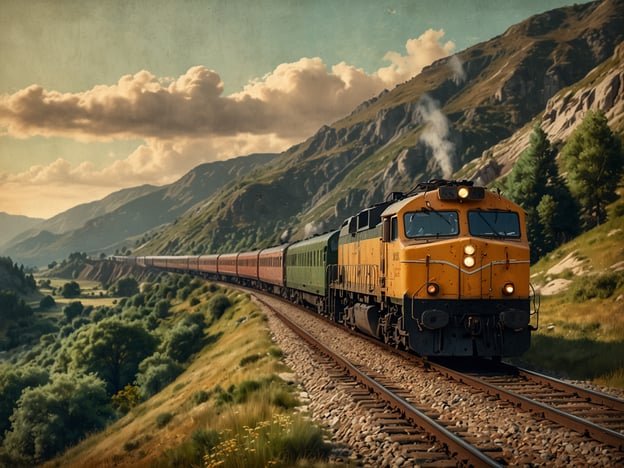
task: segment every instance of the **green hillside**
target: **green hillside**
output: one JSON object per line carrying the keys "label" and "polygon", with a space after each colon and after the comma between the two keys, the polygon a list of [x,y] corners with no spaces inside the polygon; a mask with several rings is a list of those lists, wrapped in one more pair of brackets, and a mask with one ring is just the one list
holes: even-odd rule
{"label": "green hillside", "polygon": [[531,281],[540,294],[541,300],[538,331],[534,334],[531,348],[520,361],[539,369],[543,369],[576,379],[591,380],[611,386],[624,387],[624,197],[624,184],[620,184],[619,192],[620,198],[608,207],[609,221],[579,236],[546,256],[532,267]]}

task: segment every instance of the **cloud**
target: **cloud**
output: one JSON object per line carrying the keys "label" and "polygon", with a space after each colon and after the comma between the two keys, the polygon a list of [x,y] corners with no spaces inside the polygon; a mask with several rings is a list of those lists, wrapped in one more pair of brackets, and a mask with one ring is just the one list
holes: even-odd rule
{"label": "cloud", "polygon": [[346,115],[356,106],[384,89],[411,78],[434,60],[448,55],[455,47],[452,42],[441,43],[444,31],[428,30],[418,38],[406,41],[406,55],[389,51],[384,58],[391,64],[370,74],[343,62],[328,68],[320,58],[303,58],[295,62],[282,64],[264,77],[251,81],[242,91],[228,96],[223,95],[224,84],[218,73],[203,66],[195,66],[176,79],[159,78],[144,70],[121,77],[115,85],[101,85],[80,93],[62,93],[45,89],[38,85],[32,85],[11,95],[0,95],[0,124],[10,136],[25,138],[36,135],[67,137],[85,141],[142,138],[168,139],[236,136],[241,134],[274,135],[281,138],[305,138],[320,127]]}
{"label": "cloud", "polygon": [[[0,136],[26,139],[33,136],[59,136],[81,141],[113,141],[123,139],[141,139],[145,142],[124,158],[96,166],[87,160],[75,166],[60,156],[46,165],[36,165],[19,174],[0,173],[0,209],[15,212],[22,205],[22,212],[48,216],[81,202],[98,198],[120,188],[146,183],[157,184],[170,183],[198,164],[256,152],[280,152],[308,137],[324,124],[330,124],[348,114],[358,105],[383,91],[409,79],[435,60],[448,56],[455,48],[453,41],[442,42],[444,31],[428,30],[419,37],[406,41],[404,53],[390,51],[383,57],[390,64],[371,73],[343,62],[328,67],[319,57],[306,57],[294,62],[281,64],[265,76],[251,81],[239,92],[225,96],[223,82],[218,73],[204,66],[194,66],[177,78],[158,78],[146,70],[123,76],[114,85],[100,85],[79,93],[61,93],[35,84],[12,94],[0,95]],[[48,201],[47,205],[25,207],[26,199],[39,194]]]}
{"label": "cloud", "polygon": [[396,52],[387,52],[384,58],[390,61],[390,65],[377,71],[376,74],[386,83],[392,83],[397,84],[406,81],[421,72],[424,67],[429,65],[436,60],[446,57],[453,52],[456,46],[453,41],[448,41],[442,45],[441,41],[445,33],[443,29],[437,30],[429,29],[419,37],[415,39],[409,39],[406,43],[406,47],[407,55],[404,56]]}

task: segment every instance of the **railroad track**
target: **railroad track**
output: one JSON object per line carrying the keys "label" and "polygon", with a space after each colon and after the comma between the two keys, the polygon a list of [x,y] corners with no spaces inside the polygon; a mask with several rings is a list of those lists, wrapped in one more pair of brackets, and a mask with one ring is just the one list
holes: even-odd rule
{"label": "railroad track", "polygon": [[[342,357],[330,359],[341,363],[332,371],[335,379],[353,391],[352,397],[363,408],[368,408],[378,414],[376,425],[394,441],[405,454],[406,461],[419,464],[491,466],[538,462],[552,462],[561,463],[561,459],[534,448],[539,443],[524,443],[523,454],[519,455],[518,450],[505,446],[509,441],[499,433],[487,433],[487,428],[476,428],[459,420],[448,420],[448,415],[441,410],[422,403],[419,395],[403,382],[383,372],[372,371],[356,357],[355,364]],[[463,387],[469,386],[472,393],[488,395],[487,399],[511,410],[515,419],[519,414],[526,414],[525,419],[553,421],[545,424],[547,433],[566,427],[573,429],[566,436],[566,450],[572,453],[562,461],[574,464],[577,450],[605,454],[598,463],[624,463],[623,443],[624,436],[620,433],[624,416],[622,400],[580,388],[528,371],[507,367],[476,374],[454,369],[385,347],[385,351],[391,351],[415,370],[430,374],[424,379],[432,379],[431,374],[440,374],[444,379],[457,381]],[[539,435],[540,428],[531,429],[531,425],[542,426],[533,422],[519,432],[526,432],[526,437],[549,438]],[[304,333],[306,342],[319,341],[308,333]],[[325,348],[322,355],[331,356],[335,353]],[[384,347],[378,341],[370,341],[376,347]],[[342,333],[349,332],[342,327],[335,327]],[[591,455],[584,454],[586,460],[594,460]],[[558,408],[550,406],[559,400]],[[349,376],[344,375],[344,369],[349,369]],[[318,315],[302,312],[319,319]],[[367,338],[357,334],[359,340]]]}
{"label": "railroad track", "polygon": [[509,402],[518,408],[533,413],[539,417],[553,421],[578,433],[611,446],[620,451],[624,451],[624,401],[614,397],[577,386],[546,375],[504,364],[494,366],[490,363],[483,363],[482,368],[493,367],[485,372],[468,372],[437,364],[431,364],[438,371],[449,377],[468,384],[488,394]]}
{"label": "railroad track", "polygon": [[378,414],[377,422],[382,431],[388,434],[392,440],[403,447],[406,459],[411,463],[424,466],[428,464],[438,466],[503,466],[500,462],[491,457],[489,453],[498,454],[501,448],[488,444],[481,444],[481,448],[469,443],[436,421],[436,415],[429,416],[425,408],[420,409],[408,400],[409,395],[394,384],[368,370],[360,368],[342,356],[326,346],[284,314],[280,312],[260,297],[256,296],[260,302],[270,309],[295,333],[327,359],[324,364],[331,368],[332,377],[350,392],[359,405]]}

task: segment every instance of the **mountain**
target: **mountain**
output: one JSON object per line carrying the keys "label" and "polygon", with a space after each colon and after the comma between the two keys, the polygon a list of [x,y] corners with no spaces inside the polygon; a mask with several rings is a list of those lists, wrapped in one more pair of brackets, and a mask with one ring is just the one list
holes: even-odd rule
{"label": "mountain", "polygon": [[[128,247],[129,239],[135,236],[141,237],[156,227],[172,222],[190,208],[197,204],[202,205],[225,184],[240,177],[269,162],[276,156],[272,154],[256,154],[250,156],[200,165],[172,184],[161,187],[145,186],[115,193],[99,201],[79,206],[57,216],[41,225],[47,229],[38,231],[29,236],[20,235],[20,240],[11,242],[4,249],[14,260],[24,264],[37,265],[47,264],[53,260],[61,260],[72,252],[86,252],[92,254],[103,252],[109,252],[122,245]],[[80,215],[84,216],[81,223],[76,223]],[[142,240],[133,238],[131,245]],[[79,227],[65,230],[78,224]]]}
{"label": "mountain", "polygon": [[622,133],[621,83],[616,87],[622,68],[620,45],[624,36],[624,0],[604,0],[553,10],[530,18],[509,28],[504,34],[432,64],[410,80],[362,104],[347,117],[321,129],[312,137],[284,152],[271,164],[249,176],[232,182],[214,196],[210,204],[187,214],[166,228],[140,249],[138,253],[176,253],[221,252],[233,249],[259,247],[302,238],[340,225],[343,219],[362,208],[383,200],[389,192],[409,189],[419,181],[441,177],[470,177],[490,182],[505,175],[526,144],[521,140],[536,119],[544,119],[545,125],[562,138],[566,135],[554,128],[575,128],[583,109],[614,104],[609,110],[609,123],[614,131]]}
{"label": "mountain", "polygon": [[39,218],[34,218],[18,215],[12,215],[4,212],[0,212],[0,225],[2,228],[0,231],[0,246],[11,239],[15,236],[37,225],[44,220]]}

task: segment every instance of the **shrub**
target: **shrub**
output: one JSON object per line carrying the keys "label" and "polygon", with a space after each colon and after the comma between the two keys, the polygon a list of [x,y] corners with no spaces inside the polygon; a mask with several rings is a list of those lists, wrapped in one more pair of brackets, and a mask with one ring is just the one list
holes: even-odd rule
{"label": "shrub", "polygon": [[210,397],[210,393],[203,390],[200,390],[195,392],[190,396],[189,400],[192,405],[192,406],[196,406],[207,401]]}
{"label": "shrub", "polygon": [[175,379],[184,370],[181,366],[171,358],[160,353],[155,353],[140,363],[139,368],[139,372],[136,377],[136,381],[140,389],[140,393],[144,398],[148,398],[159,392]]}
{"label": "shrub", "polygon": [[242,368],[243,367],[248,364],[250,364],[258,361],[261,357],[262,356],[258,354],[254,354],[245,357],[240,360],[239,364]]}
{"label": "shrub", "polygon": [[189,357],[203,346],[203,328],[196,324],[189,324],[182,322],[175,327],[165,336],[162,348],[166,355],[179,362],[185,362]]}
{"label": "shrub", "polygon": [[81,289],[78,283],[74,281],[64,284],[61,291],[61,295],[65,298],[70,298],[79,297],[81,293]]}
{"label": "shrub", "polygon": [[125,414],[129,412],[133,408],[140,402],[140,396],[139,387],[133,385],[127,384],[124,388],[114,395],[113,395],[111,400],[114,408],[118,411]]}
{"label": "shrub", "polygon": [[224,294],[220,293],[213,296],[210,300],[208,304],[208,308],[213,320],[217,320],[222,317],[223,314],[232,304],[229,298]]}
{"label": "shrub", "polygon": [[48,383],[49,379],[48,371],[41,367],[31,366],[14,367],[8,364],[2,364],[0,367],[0,434],[4,434],[4,431],[10,428],[9,418],[13,412],[17,402],[23,390],[30,387],[36,387]]}
{"label": "shrub", "polygon": [[39,306],[40,310],[47,310],[55,306],[56,303],[54,299],[50,295],[46,295],[45,297],[40,300]]}
{"label": "shrub", "polygon": [[191,293],[192,291],[189,285],[177,290],[177,298],[182,301],[186,300]]}
{"label": "shrub", "polygon": [[276,347],[271,347],[268,352],[270,356],[275,358],[280,359],[284,357],[284,352],[280,349]]}
{"label": "shrub", "polygon": [[162,428],[166,426],[173,418],[173,414],[169,412],[165,412],[158,414],[156,418],[156,424],[158,428]]}
{"label": "shrub", "polygon": [[165,318],[168,314],[170,305],[168,301],[163,299],[157,302],[154,308],[154,314],[159,318]]}
{"label": "shrub", "polygon": [[131,297],[139,293],[139,285],[136,279],[131,276],[119,278],[111,288],[114,294],[125,297]]}
{"label": "shrub", "polygon": [[20,463],[37,464],[50,458],[81,439],[88,433],[103,428],[113,414],[104,382],[92,374],[85,376],[58,374],[52,382],[42,386],[24,389],[11,418],[12,430],[6,433],[4,446],[9,454]]}
{"label": "shrub", "polygon": [[601,275],[592,276],[584,279],[585,280],[578,284],[572,290],[573,301],[580,302],[595,298],[605,299],[610,297],[620,286],[624,285],[624,272],[615,272]]}
{"label": "shrub", "polygon": [[79,301],[74,301],[64,307],[63,312],[66,318],[67,322],[71,322],[72,320],[81,315],[84,309],[83,304]]}

